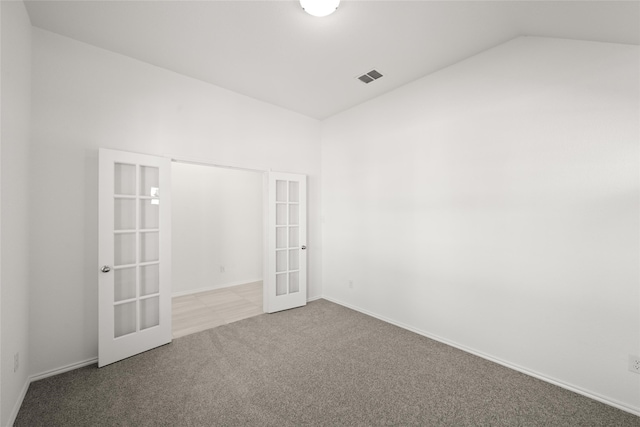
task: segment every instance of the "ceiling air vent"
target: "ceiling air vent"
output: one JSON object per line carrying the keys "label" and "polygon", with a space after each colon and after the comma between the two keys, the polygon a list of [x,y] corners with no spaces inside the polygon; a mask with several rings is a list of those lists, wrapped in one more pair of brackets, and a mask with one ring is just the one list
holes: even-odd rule
{"label": "ceiling air vent", "polygon": [[367,84],[382,77],[383,76],[381,73],[374,69],[362,75],[357,77],[357,79],[358,79],[364,83]]}

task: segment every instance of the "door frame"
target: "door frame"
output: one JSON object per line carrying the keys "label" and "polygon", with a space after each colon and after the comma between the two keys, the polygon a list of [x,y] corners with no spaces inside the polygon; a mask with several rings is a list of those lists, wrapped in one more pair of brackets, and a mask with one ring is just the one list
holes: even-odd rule
{"label": "door frame", "polygon": [[[99,173],[102,169],[103,165],[111,161],[112,157],[120,154],[134,156],[146,156],[156,158],[159,162],[163,163],[169,168],[167,177],[161,179],[166,179],[165,183],[162,187],[168,186],[170,190],[166,193],[170,195],[171,179],[171,163],[180,163],[239,170],[251,172],[257,172],[261,174],[263,183],[262,200],[262,212],[263,227],[262,231],[263,245],[263,264],[262,268],[263,294],[263,313],[269,313],[269,286],[276,287],[275,281],[271,280],[269,264],[271,257],[269,252],[271,247],[269,243],[269,229],[271,211],[270,184],[271,173],[278,173],[295,175],[304,177],[305,189],[305,195],[307,190],[306,183],[306,174],[284,172],[244,167],[243,166],[223,165],[212,162],[198,160],[180,159],[171,156],[146,153],[142,153],[103,147],[98,148],[99,164]],[[121,360],[129,356],[120,357],[118,354],[110,355],[114,352],[110,348],[109,355],[101,350],[99,357],[99,365],[102,366]],[[99,179],[98,186],[98,191],[100,200],[106,197],[109,198],[113,197],[113,192],[111,187],[105,194],[105,184],[104,179]],[[171,326],[172,308],[169,301],[168,310],[168,323],[165,319],[164,325],[168,324],[169,329],[168,334],[168,341],[164,340],[160,345],[171,342],[172,338]],[[304,305],[308,300],[308,279],[307,268],[304,269],[305,277],[305,286]],[[304,216],[303,220],[305,224],[305,231],[308,218],[306,214],[307,210],[306,198],[305,196]],[[172,292],[171,277],[167,281],[169,281],[168,298],[171,299]],[[171,228],[171,211],[170,209],[165,219],[169,218],[169,223],[164,226]],[[306,234],[301,238],[303,247],[301,249],[306,249]],[[103,281],[102,277],[99,273],[98,280],[99,289],[102,289],[101,282]],[[111,267],[105,267],[101,270],[108,273],[111,271]],[[99,239],[98,252],[100,254],[103,249]],[[105,261],[99,255],[98,267]],[[99,326],[105,314],[99,313]],[[105,219],[100,217],[100,212],[98,212],[99,217],[98,221],[101,225]],[[139,353],[149,348],[141,348],[141,351],[134,352],[131,355]],[[171,274],[171,264],[164,267],[169,269],[169,274]],[[169,246],[168,250],[171,251],[171,240],[169,236]],[[170,206],[170,196],[163,197],[168,201]],[[113,250],[109,250],[107,246],[106,250],[113,255]],[[140,347],[145,342],[133,347],[137,348]],[[98,340],[101,341],[101,332],[99,333]],[[114,264],[113,259],[107,264]],[[113,208],[111,211],[108,216],[113,214]],[[101,227],[99,227],[99,235],[101,232]],[[289,307],[279,308],[281,310]],[[111,220],[106,222],[114,223]],[[171,256],[168,256],[169,260],[171,260]],[[135,190],[137,195],[138,189]],[[307,256],[305,251],[304,256]],[[162,330],[166,329],[163,326]]]}
{"label": "door frame", "polygon": [[[171,156],[165,156],[173,163],[189,164],[209,167],[213,167],[259,173],[262,175],[263,186],[262,195],[262,219],[263,225],[262,229],[263,263],[262,271],[263,293],[263,313],[268,313],[268,290],[265,282],[268,278],[269,270],[269,246],[268,242],[269,232],[269,173],[274,172],[278,172],[289,173],[308,176],[309,175],[292,172],[276,171],[269,169],[255,168],[239,165],[223,164],[212,161],[183,158],[179,158]],[[309,299],[308,288],[308,273],[305,282],[307,287],[306,298],[307,303]],[[308,258],[307,260],[307,272],[308,270]],[[308,195],[307,197],[307,208],[308,206]],[[305,220],[307,222],[308,214]],[[307,234],[308,232],[308,224],[307,226]]]}

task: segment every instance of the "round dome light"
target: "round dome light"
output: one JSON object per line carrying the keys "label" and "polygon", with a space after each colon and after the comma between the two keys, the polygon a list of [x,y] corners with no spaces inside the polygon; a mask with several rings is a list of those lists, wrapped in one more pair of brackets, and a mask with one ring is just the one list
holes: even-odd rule
{"label": "round dome light", "polygon": [[319,17],[323,17],[329,15],[335,11],[339,7],[340,0],[300,0],[300,3],[303,9],[309,14],[313,16]]}

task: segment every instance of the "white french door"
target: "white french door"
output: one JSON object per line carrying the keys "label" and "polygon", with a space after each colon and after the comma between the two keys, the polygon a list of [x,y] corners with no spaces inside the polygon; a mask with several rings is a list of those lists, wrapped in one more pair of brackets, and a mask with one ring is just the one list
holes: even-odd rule
{"label": "white french door", "polygon": [[307,298],[306,217],[306,176],[295,174],[269,172],[268,177],[267,251],[266,258],[264,296],[264,311],[270,313],[306,305]]}
{"label": "white french door", "polygon": [[167,343],[171,342],[171,229],[170,159],[146,155],[103,149],[99,150],[99,367],[104,366]]}

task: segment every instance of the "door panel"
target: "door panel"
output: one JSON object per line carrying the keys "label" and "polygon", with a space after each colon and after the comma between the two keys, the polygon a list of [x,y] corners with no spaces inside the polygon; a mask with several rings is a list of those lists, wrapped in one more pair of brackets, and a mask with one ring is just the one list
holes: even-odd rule
{"label": "door panel", "polygon": [[270,172],[268,180],[267,257],[265,288],[264,310],[269,313],[306,305],[307,296],[306,219],[306,176],[302,175]]}
{"label": "door panel", "polygon": [[170,159],[112,150],[100,149],[99,160],[99,366],[103,366],[170,342],[171,338],[171,224]]}

